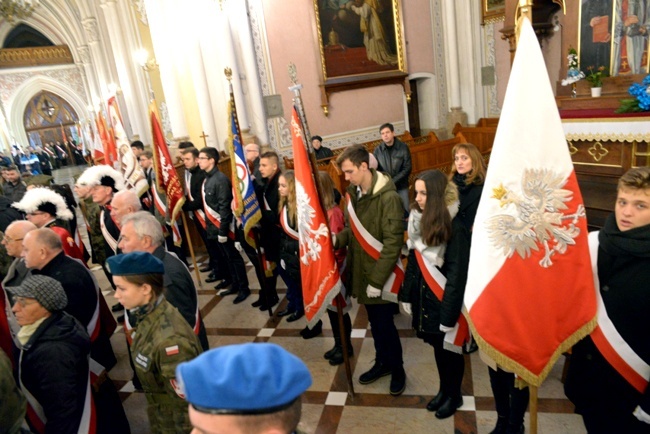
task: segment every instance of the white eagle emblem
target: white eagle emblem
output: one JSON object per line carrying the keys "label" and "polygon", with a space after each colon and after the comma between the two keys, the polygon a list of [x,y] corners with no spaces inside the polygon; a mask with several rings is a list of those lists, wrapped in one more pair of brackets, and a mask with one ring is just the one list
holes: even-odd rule
{"label": "white eagle emblem", "polygon": [[[499,199],[501,207],[514,205],[517,214],[500,214],[490,217],[486,222],[487,231],[494,246],[500,249],[509,258],[516,252],[524,259],[530,256],[532,250],[538,251],[541,244],[544,248],[545,255],[538,263],[546,269],[553,264],[551,257],[556,253],[564,254],[569,245],[575,245],[575,238],[580,234],[580,228],[576,226],[579,218],[585,218],[585,208],[581,203],[574,214],[565,214],[561,211],[568,208],[565,203],[572,199],[574,192],[562,188],[566,183],[566,179],[551,170],[543,169],[525,169],[521,181],[523,197],[512,190],[507,190],[502,184],[493,190],[492,198]],[[562,223],[570,219],[569,225]]]}
{"label": "white eagle emblem", "polygon": [[329,228],[322,222],[316,230],[312,229],[313,221],[316,214],[315,210],[310,203],[310,198],[305,191],[301,183],[296,179],[296,193],[299,241],[303,253],[300,258],[301,262],[306,265],[309,265],[309,262],[318,260],[323,246],[319,242],[320,237],[329,237]]}

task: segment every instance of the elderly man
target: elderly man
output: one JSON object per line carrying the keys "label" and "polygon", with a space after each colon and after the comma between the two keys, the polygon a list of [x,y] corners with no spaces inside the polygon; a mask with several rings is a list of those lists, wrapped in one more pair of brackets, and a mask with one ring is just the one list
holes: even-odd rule
{"label": "elderly man", "polygon": [[111,202],[111,208],[110,215],[114,221],[121,225],[122,219],[127,215],[140,211],[142,208],[140,201],[134,190],[124,190],[115,194]]}
{"label": "elderly man", "polygon": [[261,149],[260,145],[254,143],[250,143],[245,146],[245,157],[248,164],[249,165],[249,169],[255,183],[256,184],[261,186],[263,183],[262,176],[259,170],[260,159]]}
{"label": "elderly man", "polygon": [[207,433],[256,434],[283,434],[296,433],[301,416],[301,396],[312,384],[311,374],[304,362],[278,345],[269,343],[248,343],[226,346],[208,351],[191,361],[180,364],[176,370],[176,376],[184,388],[185,397],[189,404],[189,417],[195,432]]}
{"label": "elderly man", "polygon": [[205,328],[200,317],[198,302],[198,294],[188,268],[180,261],[176,255],[165,250],[163,233],[160,225],[153,216],[145,211],[141,211],[136,213],[125,216],[122,221],[122,229],[120,238],[119,247],[123,253],[140,252],[147,252],[152,254],[163,262],[165,270],[164,277],[165,296],[170,303],[176,307],[198,336],[204,350],[209,349]]}
{"label": "elderly man", "polygon": [[321,145],[323,140],[321,136],[316,135],[311,137],[312,145],[314,149],[316,159],[319,160],[326,158],[333,157],[334,155],[331,149],[330,149]]}
{"label": "elderly man", "polygon": [[[91,272],[79,261],[64,255],[59,237],[51,229],[41,228],[30,232],[24,237],[22,255],[28,268],[32,268],[32,274],[50,277],[59,282],[66,294],[68,301],[63,310],[77,319],[85,328],[91,339],[90,354],[92,359],[108,371],[115,365],[117,361],[110,342],[110,337],[116,325],[110,314],[100,316],[100,305],[104,304],[104,311],[106,311],[105,301]],[[128,424],[116,390],[108,375],[97,378],[93,385],[98,391],[95,396],[97,401],[101,403],[98,407],[98,419],[106,432],[121,432]]]}
{"label": "elderly man", "polygon": [[[92,401],[86,396],[90,393],[88,356],[90,347],[90,340],[86,331],[74,318],[63,311],[69,301],[60,282],[46,276],[29,276],[20,286],[7,288],[14,298],[13,311],[21,328],[17,336],[22,346],[18,374],[23,392],[34,399],[31,405],[36,411],[28,413],[28,422],[35,432],[62,433],[81,433],[94,432],[95,427],[90,424],[95,420],[90,417]],[[37,429],[38,425],[45,429]]]}
{"label": "elderly man", "polygon": [[20,202],[14,204],[14,207],[20,210],[26,214],[28,220],[39,228],[51,228],[60,237],[62,245],[66,255],[84,261],[83,253],[76,244],[73,237],[67,227],[62,226],[59,222],[73,220],[74,216],[67,206],[64,197],[54,191],[44,187],[37,187],[29,190],[25,195]]}
{"label": "elderly man", "polygon": [[74,191],[80,199],[79,204],[81,211],[85,221],[90,243],[93,263],[103,265],[106,259],[106,250],[105,241],[101,232],[100,219],[100,209],[98,204],[94,203],[92,199],[91,186],[82,184],[77,181],[74,187]]}

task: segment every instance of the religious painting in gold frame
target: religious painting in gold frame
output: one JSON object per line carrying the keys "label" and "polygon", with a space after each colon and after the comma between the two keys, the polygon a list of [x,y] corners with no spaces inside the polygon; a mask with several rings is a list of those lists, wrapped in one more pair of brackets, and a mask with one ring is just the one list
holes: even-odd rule
{"label": "religious painting in gold frame", "polygon": [[313,0],[317,26],[323,76],[325,86],[334,79],[337,83],[350,82],[384,80],[397,74],[402,75],[406,72],[403,37],[403,26],[401,17],[399,0]]}
{"label": "religious painting in gold frame", "polygon": [[482,23],[487,24],[495,22],[502,20],[505,16],[505,8],[506,0],[481,0]]}

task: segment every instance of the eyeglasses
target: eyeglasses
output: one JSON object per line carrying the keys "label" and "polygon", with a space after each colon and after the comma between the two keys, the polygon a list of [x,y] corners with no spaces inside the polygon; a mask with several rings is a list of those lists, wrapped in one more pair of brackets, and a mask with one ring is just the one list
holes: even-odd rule
{"label": "eyeglasses", "polygon": [[33,216],[42,215],[46,213],[42,211],[41,211],[36,211],[26,214],[29,216]]}
{"label": "eyeglasses", "polygon": [[21,308],[25,308],[26,306],[31,305],[38,302],[36,299],[28,299],[21,297],[15,297],[14,300],[14,304],[18,304]]}
{"label": "eyeglasses", "polygon": [[208,160],[211,158],[209,157],[199,156],[198,159],[203,160]]}
{"label": "eyeglasses", "polygon": [[9,236],[5,235],[3,238],[3,242],[4,240],[7,244],[8,243],[16,241],[22,241],[23,239],[24,238],[19,238],[15,239]]}

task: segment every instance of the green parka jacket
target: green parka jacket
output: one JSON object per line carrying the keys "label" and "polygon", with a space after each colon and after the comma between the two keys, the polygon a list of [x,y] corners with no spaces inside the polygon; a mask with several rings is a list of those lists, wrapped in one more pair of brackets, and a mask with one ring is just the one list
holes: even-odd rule
{"label": "green parka jacket", "polygon": [[355,237],[350,227],[348,212],[346,208],[346,227],[337,236],[336,248],[348,246],[347,267],[350,273],[349,280],[353,297],[357,298],[359,304],[382,304],[389,303],[380,297],[376,298],[369,298],[366,294],[366,289],[368,285],[381,289],[389,277],[400,255],[404,240],[404,212],[401,200],[392,181],[389,176],[371,169],[372,175],[372,183],[368,193],[359,198],[356,186],[350,185],[347,190],[348,195],[355,210],[356,214],[364,228],[378,240],[384,244],[379,259],[375,261],[372,257],[365,252]]}

